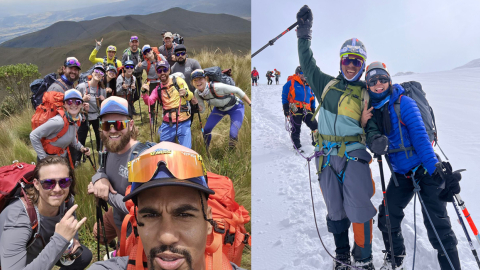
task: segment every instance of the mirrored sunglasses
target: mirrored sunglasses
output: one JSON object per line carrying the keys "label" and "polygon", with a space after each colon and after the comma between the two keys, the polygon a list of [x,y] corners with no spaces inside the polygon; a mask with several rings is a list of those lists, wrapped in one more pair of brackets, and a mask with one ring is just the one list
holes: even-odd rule
{"label": "mirrored sunglasses", "polygon": [[347,55],[342,57],[342,65],[348,66],[351,62],[355,67],[360,67],[362,66],[364,61],[360,57],[353,55]]}
{"label": "mirrored sunglasses", "polygon": [[82,102],[84,101],[77,99],[69,99],[65,101],[66,104],[70,106],[73,104],[77,105],[78,106],[84,103]]}
{"label": "mirrored sunglasses", "polygon": [[78,65],[76,66],[80,67],[80,62],[78,62],[78,61],[74,59],[69,59],[71,60],[67,60],[65,63],[65,66],[70,65]]}
{"label": "mirrored sunglasses", "polygon": [[152,51],[152,49],[147,49],[142,53],[145,55]]}
{"label": "mirrored sunglasses", "polygon": [[132,66],[128,65],[130,66],[125,66],[125,69],[134,69],[134,66]]}
{"label": "mirrored sunglasses", "polygon": [[196,78],[204,77],[203,78],[206,76],[204,72],[202,71],[194,71],[191,75],[191,79],[194,80]]}
{"label": "mirrored sunglasses", "polygon": [[104,74],[101,70],[97,69],[96,70],[95,68],[94,73],[98,74],[102,76],[104,76]]}
{"label": "mirrored sunglasses", "polygon": [[104,131],[111,131],[109,130],[113,127],[116,131],[121,131],[127,127],[127,123],[131,120],[116,120],[114,121],[102,121],[100,122],[101,128]]}
{"label": "mirrored sunglasses", "polygon": [[131,36],[130,41],[138,41],[138,36]]}
{"label": "mirrored sunglasses", "polygon": [[165,67],[160,67],[158,68],[157,69],[157,73],[167,73],[169,70],[169,68]]}
{"label": "mirrored sunglasses", "polygon": [[186,54],[186,51],[183,51],[176,53],[176,56],[179,57],[180,55],[183,56]]}
{"label": "mirrored sunglasses", "polygon": [[69,188],[72,183],[72,179],[68,177],[64,178],[50,179],[40,180],[39,181],[41,185],[44,190],[49,190],[54,189],[57,183],[60,187],[62,189]]}
{"label": "mirrored sunglasses", "polygon": [[107,49],[108,52],[116,52],[116,48],[112,46],[109,46]]}

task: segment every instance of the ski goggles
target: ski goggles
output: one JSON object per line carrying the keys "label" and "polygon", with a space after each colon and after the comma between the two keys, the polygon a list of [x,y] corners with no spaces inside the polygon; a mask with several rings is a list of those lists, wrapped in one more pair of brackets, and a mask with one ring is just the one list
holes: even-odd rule
{"label": "ski goggles", "polygon": [[145,183],[151,180],[159,172],[160,164],[165,165],[168,170],[175,178],[184,180],[204,176],[206,175],[206,171],[202,157],[198,154],[190,152],[162,149],[158,149],[148,154],[142,155],[128,163],[129,174],[128,174],[129,182],[138,183]]}
{"label": "ski goggles", "polygon": [[116,52],[116,48],[113,46],[108,46],[107,49],[108,52]]}
{"label": "ski goggles", "polygon": [[152,51],[152,49],[147,49],[142,53],[145,55]]}
{"label": "ski goggles", "polygon": [[94,71],[93,72],[102,76],[104,76],[104,72],[102,72],[102,71],[98,69],[94,69]]}
{"label": "ski goggles", "polygon": [[163,73],[167,73],[169,70],[169,68],[165,67],[160,67],[156,69],[157,73],[159,74]]}
{"label": "ski goggles", "polygon": [[58,184],[61,189],[65,189],[71,186],[73,180],[69,177],[65,177],[67,178],[48,179],[43,180],[39,180],[39,181],[41,185],[44,190],[49,190],[54,189],[57,184],[58,182]]}
{"label": "ski goggles", "polygon": [[183,52],[179,52],[175,54],[177,57],[181,56],[185,56],[186,55],[186,51],[181,51]]}
{"label": "ski goggles", "polygon": [[65,101],[66,104],[70,106],[73,104],[77,105],[78,106],[82,104],[83,104],[83,100],[75,99],[69,99]]}
{"label": "ski goggles", "polygon": [[206,76],[204,71],[202,70],[196,70],[192,72],[191,75],[191,80],[193,80],[197,78],[201,78],[199,77],[205,78]]}
{"label": "ski goggles", "polygon": [[79,61],[78,61],[74,59],[71,59],[67,60],[64,64],[64,66],[75,66],[79,67],[81,66]]}
{"label": "ski goggles", "polygon": [[132,66],[128,65],[130,66],[125,66],[125,69],[134,69],[134,66]]}
{"label": "ski goggles", "polygon": [[138,39],[139,41],[138,36],[131,36],[130,41],[130,42],[134,41],[138,41]]}
{"label": "ski goggles", "polygon": [[367,82],[368,86],[372,87],[376,85],[378,81],[383,84],[391,82],[390,81],[390,79],[388,77],[384,76],[376,76],[374,77]]}
{"label": "ski goggles", "polygon": [[104,131],[111,131],[109,130],[113,127],[116,131],[121,131],[126,128],[128,123],[131,120],[115,120],[113,121],[102,121],[100,122],[101,128]]}
{"label": "ski goggles", "polygon": [[364,60],[360,56],[349,54],[351,55],[344,55],[341,60],[342,65],[348,66],[351,62],[355,67],[361,67],[363,64]]}

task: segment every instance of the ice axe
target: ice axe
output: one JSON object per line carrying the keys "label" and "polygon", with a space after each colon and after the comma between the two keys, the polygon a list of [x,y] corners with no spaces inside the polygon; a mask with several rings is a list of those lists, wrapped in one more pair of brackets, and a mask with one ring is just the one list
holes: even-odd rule
{"label": "ice axe", "polygon": [[[273,39],[271,40],[265,45],[254,53],[252,54],[251,58],[252,58],[269,46],[273,46],[276,41],[294,28],[300,23],[297,21]],[[302,19],[308,15],[310,13],[306,13],[301,19]]]}

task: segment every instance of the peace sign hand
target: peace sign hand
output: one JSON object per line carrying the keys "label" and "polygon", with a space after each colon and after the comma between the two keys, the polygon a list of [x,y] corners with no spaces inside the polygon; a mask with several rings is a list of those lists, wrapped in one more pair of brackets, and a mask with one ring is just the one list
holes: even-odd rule
{"label": "peace sign hand", "polygon": [[70,208],[65,214],[63,218],[61,219],[59,223],[56,224],[55,228],[55,232],[59,234],[63,237],[68,241],[70,241],[79,229],[85,222],[87,218],[85,217],[81,220],[79,221],[75,218],[73,214],[76,209],[79,207],[76,203],[75,205]]}
{"label": "peace sign hand", "polygon": [[371,107],[369,108],[371,109],[367,109],[368,105],[368,103],[369,102],[365,101],[365,105],[363,111],[362,110],[361,122],[362,128],[365,128],[367,122],[373,115],[372,110],[375,108]]}
{"label": "peace sign hand", "polygon": [[102,37],[101,41],[97,41],[95,38],[96,44],[96,46],[101,47],[102,41],[103,43],[103,39]]}

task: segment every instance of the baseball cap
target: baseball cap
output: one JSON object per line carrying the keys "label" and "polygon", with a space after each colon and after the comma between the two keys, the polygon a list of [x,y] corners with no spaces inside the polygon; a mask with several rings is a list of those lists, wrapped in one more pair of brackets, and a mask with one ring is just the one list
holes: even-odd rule
{"label": "baseball cap", "polygon": [[156,67],[154,68],[158,69],[160,67],[165,67],[170,68],[170,66],[168,62],[169,61],[165,61],[161,60],[163,61],[159,61],[156,63]]}
{"label": "baseball cap", "polygon": [[131,193],[124,197],[124,202],[136,197],[139,193],[148,189],[163,186],[181,186],[193,188],[201,191],[207,194],[214,194],[215,192],[208,187],[205,167],[201,155],[189,148],[172,142],[161,142],[146,150],[139,156],[128,163],[128,181],[132,183],[131,189]]}
{"label": "baseball cap", "polygon": [[82,97],[81,93],[77,90],[75,89],[71,89],[66,91],[65,90],[64,99],[65,100],[72,99],[76,99],[83,100]]}
{"label": "baseball cap", "polygon": [[187,50],[185,46],[182,44],[180,44],[176,46],[174,50],[175,54],[177,51],[185,51]]}
{"label": "baseball cap", "polygon": [[81,67],[80,63],[77,58],[73,57],[67,57],[64,63],[64,66],[67,67],[76,67],[80,70],[81,70],[80,65]]}
{"label": "baseball cap", "polygon": [[164,38],[172,38],[173,36],[174,35],[170,32],[166,32],[164,36]]}
{"label": "baseball cap", "polygon": [[101,105],[100,111],[100,115],[99,116],[101,117],[107,114],[118,114],[125,115],[131,118],[132,118],[131,114],[129,112],[128,106],[128,102],[126,99],[119,97],[115,96],[111,96],[103,101]]}

